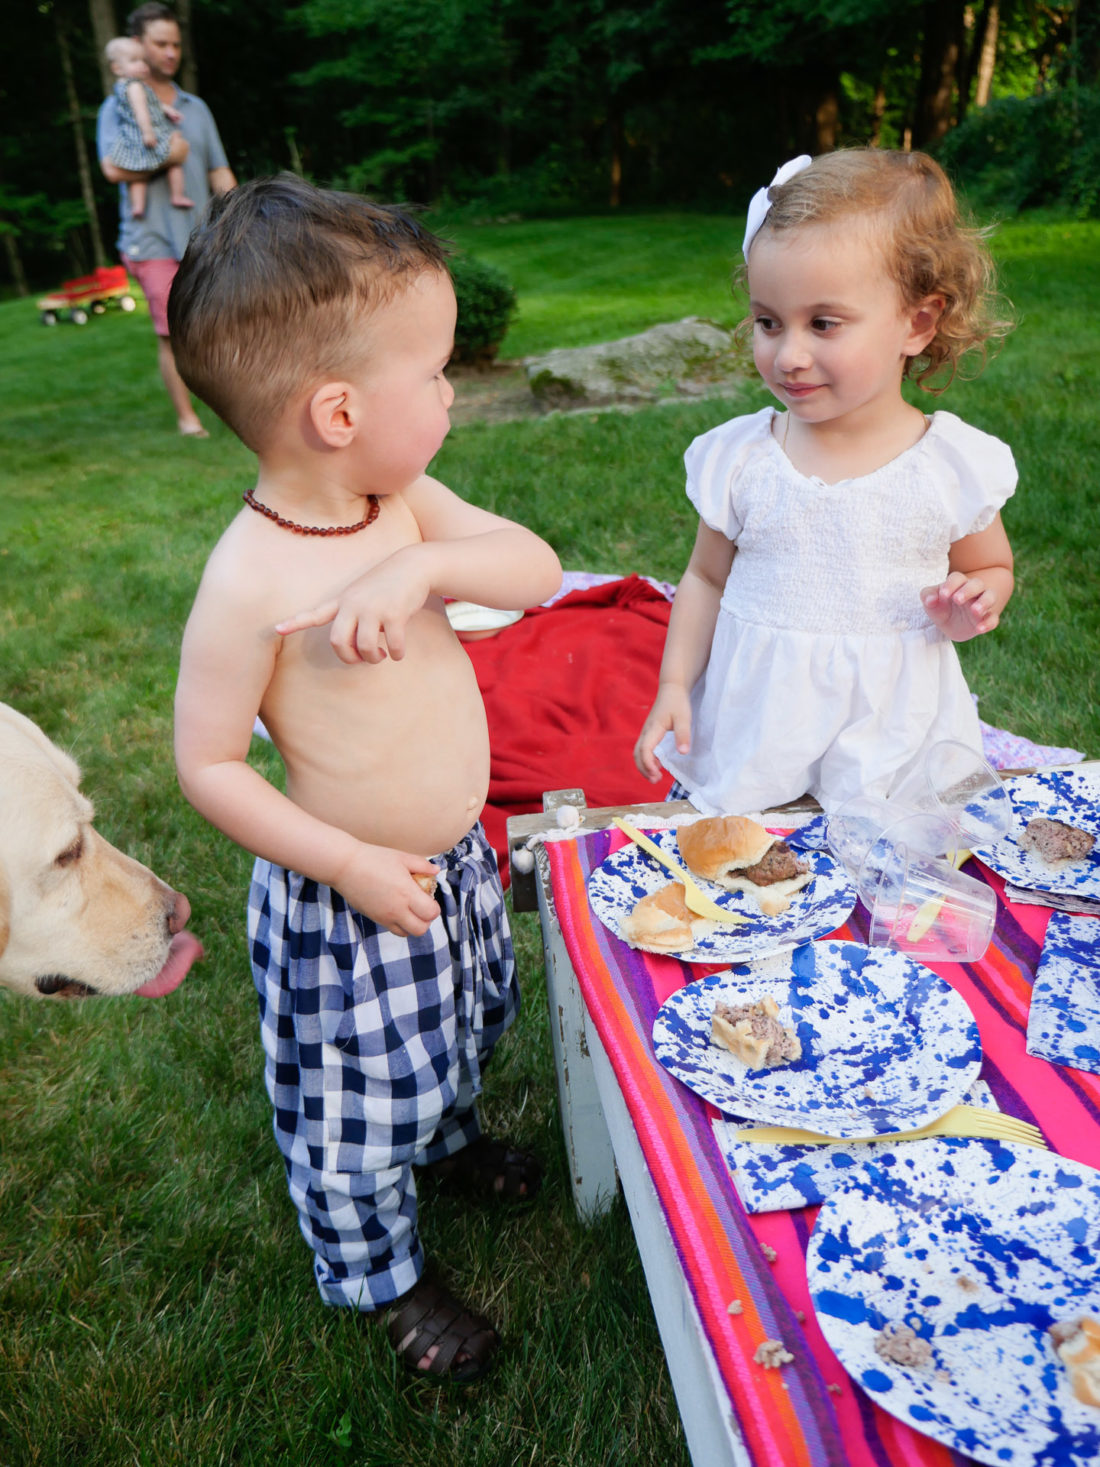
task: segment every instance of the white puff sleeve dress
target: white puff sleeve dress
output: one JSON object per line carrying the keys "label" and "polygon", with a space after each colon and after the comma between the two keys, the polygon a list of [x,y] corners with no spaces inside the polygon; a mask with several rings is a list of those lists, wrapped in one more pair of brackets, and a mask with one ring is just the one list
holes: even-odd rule
{"label": "white puff sleeve dress", "polygon": [[669,733],[657,744],[657,756],[705,814],[758,811],[810,792],[829,810],[856,793],[886,794],[905,777],[931,743],[952,737],[981,750],[980,727],[954,645],[927,619],[918,592],[946,578],[951,543],[988,527],[1015,487],[1017,476],[1011,451],[1001,441],[942,411],[934,413],[920,442],[869,475],[831,484],[799,474],[772,435],[773,407],[732,420],[694,440],[685,456],[688,495],[704,522],[736,543],[736,552],[723,594],[708,665],[692,693],[692,751],[682,756]]}

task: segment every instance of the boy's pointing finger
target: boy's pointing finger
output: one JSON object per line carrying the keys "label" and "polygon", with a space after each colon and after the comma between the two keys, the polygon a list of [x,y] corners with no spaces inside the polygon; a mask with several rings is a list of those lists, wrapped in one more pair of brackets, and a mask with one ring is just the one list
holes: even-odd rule
{"label": "boy's pointing finger", "polygon": [[339,603],[333,599],[310,610],[301,612],[275,625],[275,631],[283,637],[302,630],[326,625],[332,622],[336,616],[339,608]]}

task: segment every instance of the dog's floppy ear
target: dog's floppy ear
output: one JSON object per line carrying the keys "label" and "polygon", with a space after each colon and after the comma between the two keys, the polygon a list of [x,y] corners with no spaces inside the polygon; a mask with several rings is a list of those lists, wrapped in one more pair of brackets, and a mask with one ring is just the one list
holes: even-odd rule
{"label": "dog's floppy ear", "polygon": [[0,957],[8,945],[10,931],[11,889],[4,864],[0,860]]}

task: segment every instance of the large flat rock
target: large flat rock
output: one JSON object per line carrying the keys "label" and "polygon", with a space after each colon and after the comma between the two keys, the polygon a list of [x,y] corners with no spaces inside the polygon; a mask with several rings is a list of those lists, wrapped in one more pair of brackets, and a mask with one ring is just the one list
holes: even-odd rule
{"label": "large flat rock", "polygon": [[647,401],[669,396],[698,395],[712,385],[743,376],[747,354],[732,331],[704,318],[690,316],[677,322],[661,324],[639,334],[585,348],[559,348],[524,362],[532,393],[546,407],[564,408]]}

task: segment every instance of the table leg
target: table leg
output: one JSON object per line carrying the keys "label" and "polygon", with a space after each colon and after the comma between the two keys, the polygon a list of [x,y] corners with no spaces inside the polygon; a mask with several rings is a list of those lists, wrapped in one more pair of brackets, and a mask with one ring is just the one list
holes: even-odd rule
{"label": "table leg", "polygon": [[690,1454],[694,1467],[752,1467],[751,1459],[733,1415],[728,1393],[705,1335],[626,1104],[605,1049],[593,1027],[589,1036],[592,1062],[614,1148],[616,1162]]}
{"label": "table leg", "polygon": [[550,897],[549,865],[543,846],[536,849],[538,901],[544,953],[548,1001],[561,1116],[576,1210],[582,1219],[591,1222],[611,1208],[617,1188],[615,1159],[592,1066],[584,1004]]}
{"label": "table leg", "polygon": [[728,1394],[708,1345],[626,1105],[607,1054],[588,1016],[553,906],[546,848],[536,847],[536,880],[559,1099],[576,1209],[582,1219],[590,1222],[610,1208],[620,1176],[693,1465],[697,1467],[753,1467],[732,1414]]}

